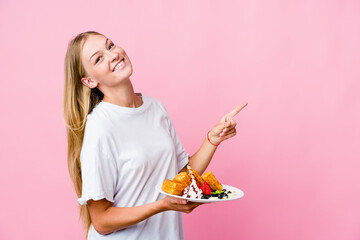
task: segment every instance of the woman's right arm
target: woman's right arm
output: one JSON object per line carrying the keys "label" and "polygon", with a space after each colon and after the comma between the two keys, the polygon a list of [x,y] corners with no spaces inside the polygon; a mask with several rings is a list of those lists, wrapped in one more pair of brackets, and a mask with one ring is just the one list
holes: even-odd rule
{"label": "woman's right arm", "polygon": [[88,206],[92,221],[94,227],[97,232],[103,235],[111,233],[115,231],[120,230],[140,222],[156,214],[164,211],[171,210],[189,213],[195,208],[202,203],[187,202],[186,200],[170,197],[168,196],[164,198],[155,202],[139,206],[133,207],[113,207],[111,202],[104,199],[98,200],[97,201],[91,200],[88,201]]}

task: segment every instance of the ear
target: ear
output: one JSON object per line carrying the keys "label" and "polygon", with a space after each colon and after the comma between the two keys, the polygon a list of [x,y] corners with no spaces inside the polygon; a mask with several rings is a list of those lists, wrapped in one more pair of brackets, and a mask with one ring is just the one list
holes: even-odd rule
{"label": "ear", "polygon": [[81,82],[86,86],[90,88],[94,88],[97,87],[98,83],[98,82],[88,77],[83,77],[82,79],[81,77]]}

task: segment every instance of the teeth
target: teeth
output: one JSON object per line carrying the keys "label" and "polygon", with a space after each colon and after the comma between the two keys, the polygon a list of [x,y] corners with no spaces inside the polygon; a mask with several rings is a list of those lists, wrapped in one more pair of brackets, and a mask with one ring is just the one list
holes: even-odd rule
{"label": "teeth", "polygon": [[115,71],[119,69],[121,66],[122,68],[123,63],[124,65],[124,60],[123,60],[118,64],[117,64],[114,70]]}

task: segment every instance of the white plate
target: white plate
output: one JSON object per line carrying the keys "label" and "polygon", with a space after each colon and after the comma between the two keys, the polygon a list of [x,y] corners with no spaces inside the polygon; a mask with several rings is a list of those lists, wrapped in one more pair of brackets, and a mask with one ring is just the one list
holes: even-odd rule
{"label": "white plate", "polygon": [[222,184],[224,190],[225,188],[228,192],[229,191],[236,194],[226,199],[210,198],[212,199],[194,199],[171,194],[164,192],[161,188],[162,184],[160,184],[156,186],[156,190],[165,195],[181,199],[184,199],[192,202],[207,203],[218,202],[229,201],[233,200],[238,199],[244,196],[244,192],[237,188],[227,185]]}

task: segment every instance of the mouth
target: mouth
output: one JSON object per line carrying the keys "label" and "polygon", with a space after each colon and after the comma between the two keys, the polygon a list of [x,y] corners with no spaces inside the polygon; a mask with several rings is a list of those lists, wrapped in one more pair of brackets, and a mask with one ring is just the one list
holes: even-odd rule
{"label": "mouth", "polygon": [[117,71],[125,67],[125,60],[123,57],[115,66],[113,70],[114,71],[112,72]]}

